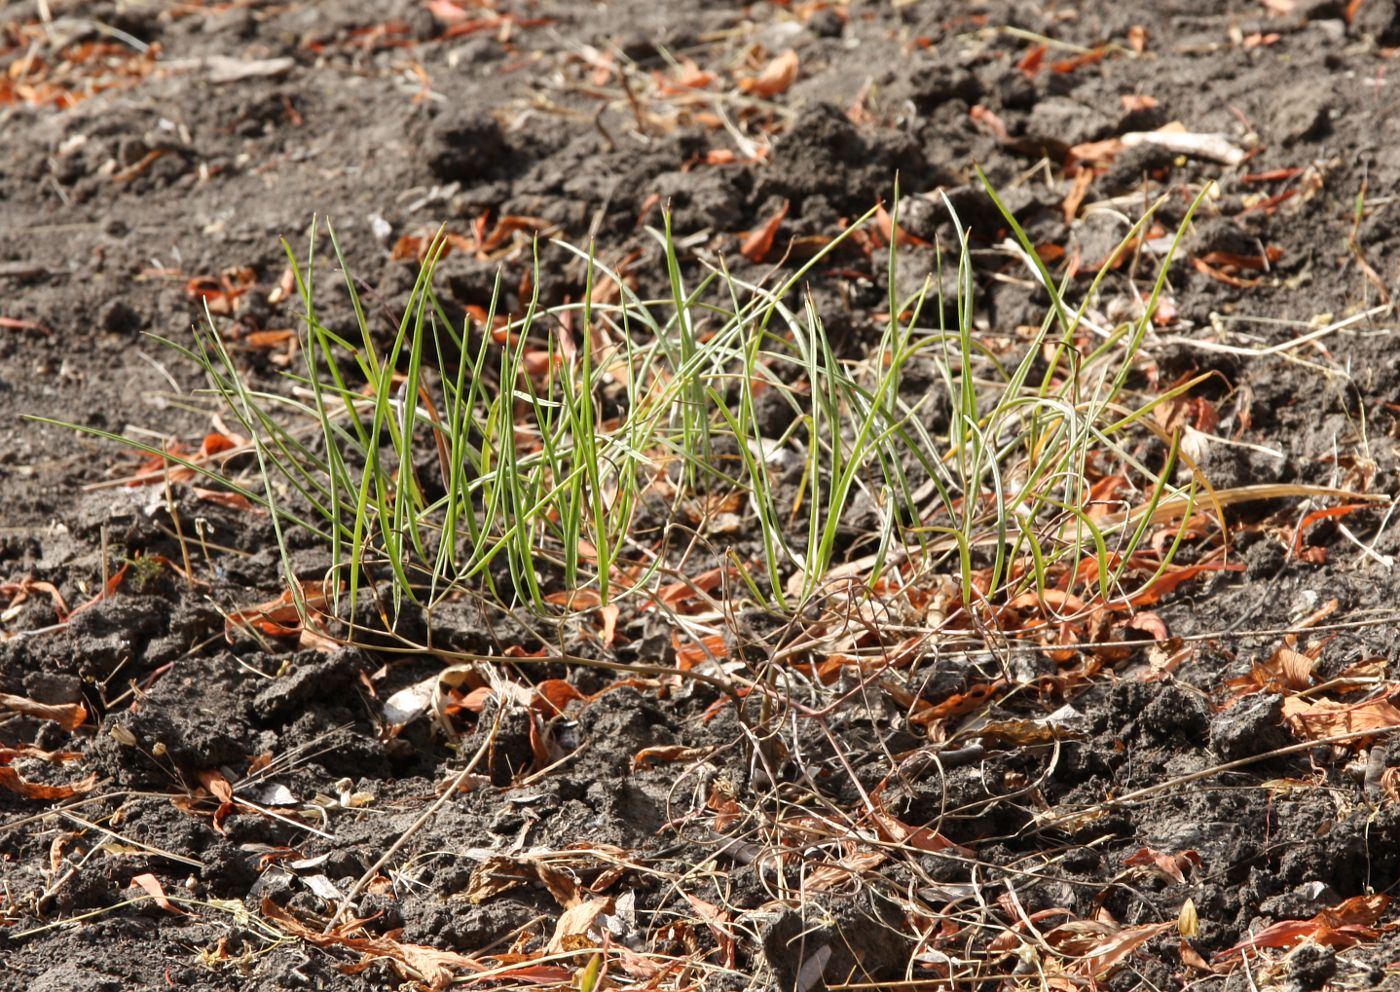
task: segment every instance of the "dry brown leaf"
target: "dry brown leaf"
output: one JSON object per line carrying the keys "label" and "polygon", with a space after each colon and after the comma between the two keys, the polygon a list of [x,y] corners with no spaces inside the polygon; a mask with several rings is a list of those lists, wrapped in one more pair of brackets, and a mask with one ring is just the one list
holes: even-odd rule
{"label": "dry brown leaf", "polygon": [[805,876],[803,883],[805,891],[826,891],[849,882],[853,878],[874,870],[887,860],[886,854],[878,849],[850,853],[833,864],[823,864],[809,871]]}
{"label": "dry brown leaf", "polygon": [[657,745],[644,748],[634,755],[634,767],[638,769],[648,768],[652,763],[699,760],[708,756],[714,749],[706,747],[690,747],[682,745]]}
{"label": "dry brown leaf", "polygon": [[770,61],[767,65],[757,76],[740,79],[739,84],[741,91],[749,95],[766,98],[778,95],[787,91],[796,79],[799,71],[799,58],[795,50],[789,49]]}
{"label": "dry brown leaf", "polygon": [[0,765],[7,764],[18,758],[29,758],[54,763],[69,763],[81,760],[83,754],[72,751],[45,751],[31,744],[22,744],[15,748],[0,746]]}
{"label": "dry brown leaf", "polygon": [[277,923],[280,929],[318,946],[341,946],[363,953],[368,961],[385,958],[398,962],[423,979],[430,988],[436,990],[445,989],[455,981],[455,970],[484,971],[486,967],[476,959],[454,952],[441,950],[424,945],[402,943],[389,937],[357,937],[351,935],[362,928],[366,920],[351,920],[326,933],[305,924],[269,898],[264,898],[261,905],[263,915]]}
{"label": "dry brown leaf", "polygon": [[709,88],[718,78],[713,71],[704,69],[691,59],[682,58],[669,75],[656,70],[652,75],[662,96],[678,96]]}
{"label": "dry brown leaf", "polygon": [[969,115],[975,123],[981,126],[987,131],[1000,143],[1005,144],[1011,141],[1009,130],[1006,125],[996,113],[983,105],[979,104],[970,108]]}
{"label": "dry brown leaf", "polygon": [[[1119,965],[1142,944],[1176,926],[1176,920],[1160,923],[1118,928],[1110,924],[1098,924],[1094,926],[1106,929],[1097,938],[1088,940],[1089,946],[1081,951],[1077,948],[1073,953],[1081,956],[1070,969],[1086,978],[1095,979],[1104,977]],[[1053,938],[1057,932],[1089,923],[1091,921],[1079,921],[1057,928],[1046,935],[1046,941],[1061,946]]]}
{"label": "dry brown leaf", "polygon": [[1335,678],[1339,680],[1357,680],[1378,681],[1382,679],[1389,668],[1389,661],[1382,655],[1363,659],[1345,667],[1336,674]]}
{"label": "dry brown leaf", "polygon": [[790,201],[784,200],[782,207],[760,227],[750,232],[743,241],[739,252],[750,261],[757,264],[762,262],[771,249],[779,228],[790,208]]}
{"label": "dry brown leaf", "polygon": [[[226,639],[231,643],[235,640],[239,629],[250,627],[268,636],[294,636],[302,634],[302,624],[294,596],[290,590],[273,600],[229,614],[225,626]],[[324,610],[329,601],[324,581],[318,580],[301,580],[301,595],[307,610],[315,612]]]}
{"label": "dry brown leaf", "polygon": [[611,949],[613,953],[617,955],[616,963],[628,976],[646,981],[657,978],[675,965],[665,965],[657,963],[622,944],[614,944]]}
{"label": "dry brown leaf", "polygon": [[735,958],[735,942],[730,926],[731,914],[708,902],[687,892],[683,892],[687,900],[706,923],[720,948],[723,963],[727,967],[733,967]]}
{"label": "dry brown leaf", "polygon": [[563,714],[569,702],[587,698],[575,686],[563,679],[547,679],[534,686],[534,695],[531,702],[531,708],[547,717]]}
{"label": "dry brown leaf", "polygon": [[131,884],[137,886],[147,893],[155,903],[160,908],[177,915],[190,915],[183,910],[172,904],[166,895],[159,881],[151,873],[143,873],[131,878]]}
{"label": "dry brown leaf", "polygon": [[737,570],[720,566],[708,570],[690,579],[670,584],[661,588],[657,594],[657,599],[666,606],[673,608],[693,598],[699,597],[701,593],[708,593],[722,585],[726,578],[737,577]]}
{"label": "dry brown leaf", "polygon": [[480,904],[530,881],[531,873],[525,870],[515,859],[503,856],[493,856],[483,861],[471,874],[467,886],[460,896],[473,904]]}
{"label": "dry brown leaf", "polygon": [[601,913],[610,912],[614,901],[609,897],[596,897],[577,904],[564,911],[560,916],[553,935],[546,949],[548,953],[557,953],[566,949],[566,941],[572,937],[582,937],[589,941],[589,947],[594,943],[587,933]]}
{"label": "dry brown leaf", "polygon": [[1343,948],[1374,939],[1379,935],[1372,928],[1389,905],[1391,899],[1383,894],[1351,898],[1306,920],[1282,920],[1250,936],[1235,945],[1214,955],[1217,961],[1232,955],[1252,955],[1262,948],[1289,948],[1307,939],[1328,947]]}
{"label": "dry brown leaf", "polygon": [[1169,640],[1169,632],[1165,623],[1157,613],[1150,611],[1138,611],[1124,625],[1126,629],[1140,631],[1148,634],[1157,642],[1163,642]]}
{"label": "dry brown leaf", "polygon": [[216,770],[201,770],[196,773],[196,777],[204,788],[212,795],[224,803],[232,802],[233,796],[232,788],[226,777],[220,772]]}
{"label": "dry brown leaf", "polygon": [[1130,866],[1150,866],[1172,881],[1185,884],[1184,870],[1188,865],[1201,866],[1202,860],[1199,854],[1193,850],[1184,851],[1178,854],[1173,854],[1146,847],[1143,847],[1132,855],[1124,859],[1123,864]]}
{"label": "dry brown leaf", "polygon": [[1311,685],[1313,671],[1317,660],[1299,651],[1284,647],[1277,652],[1276,657],[1285,688],[1296,690],[1304,689]]}
{"label": "dry brown leaf", "polygon": [[530,232],[543,237],[559,228],[547,219],[525,215],[508,214],[500,217],[490,235],[482,240],[478,250],[483,254],[499,248],[515,232]]}
{"label": "dry brown leaf", "polygon": [[974,852],[951,841],[938,832],[929,827],[912,827],[890,814],[882,811],[873,811],[870,815],[877,833],[887,842],[904,845],[913,849],[930,853],[951,850],[953,854],[962,857],[974,857]]}
{"label": "dry brown leaf", "polygon": [[240,344],[251,350],[272,350],[289,345],[297,341],[297,331],[290,329],[274,329],[250,332],[240,339]]}
{"label": "dry brown leaf", "polygon": [[1097,167],[1108,166],[1123,150],[1123,143],[1115,137],[1096,141],[1082,143],[1070,147],[1067,154],[1067,164],[1089,163]]}
{"label": "dry brown leaf", "polygon": [[51,786],[30,782],[20,776],[17,770],[7,765],[0,765],[0,787],[30,799],[52,800],[65,799],[91,791],[97,784],[96,774],[92,773],[78,782],[60,786]]}
{"label": "dry brown leaf", "polygon": [[881,202],[877,207],[877,228],[887,244],[893,240],[898,247],[929,246],[929,242],[910,233],[901,227],[897,228],[894,220]]}
{"label": "dry brown leaf", "polygon": [[1073,72],[1082,67],[1096,64],[1104,59],[1110,51],[1104,46],[1093,50],[1076,55],[1070,58],[1052,63],[1051,67],[1052,71],[1058,74],[1064,74]]}
{"label": "dry brown leaf", "polygon": [[1062,203],[1062,215],[1066,225],[1072,224],[1092,184],[1094,174],[1088,169],[1081,169],[1075,176],[1070,189]]}
{"label": "dry brown leaf", "polygon": [[34,718],[56,722],[66,730],[71,730],[81,725],[88,717],[87,709],[80,703],[58,704],[54,705],[39,703],[24,697],[0,693],[0,707]]}
{"label": "dry brown leaf", "polygon": [[1047,45],[1041,44],[1030,49],[1027,53],[1017,64],[1017,68],[1029,79],[1034,79],[1049,50]]}
{"label": "dry brown leaf", "polygon": [[617,625],[620,618],[620,607],[614,603],[600,608],[599,613],[602,622],[599,636],[602,644],[607,647],[612,647],[616,640]]}
{"label": "dry brown leaf", "polygon": [[570,909],[582,903],[582,895],[578,882],[568,873],[547,863],[541,862],[532,862],[527,866],[527,870],[533,870],[540,880],[563,909]]}
{"label": "dry brown leaf", "polygon": [[[25,603],[33,592],[42,592],[49,596],[54,608],[57,619],[61,622],[67,619],[70,614],[69,608],[59,589],[51,583],[26,577],[18,582],[8,582],[0,583],[0,595],[11,596],[10,611]],[[10,620],[9,609],[5,614],[0,616],[0,620]]]}
{"label": "dry brown leaf", "polygon": [[[1285,721],[1298,736],[1306,740],[1313,740],[1345,734],[1365,733],[1400,726],[1400,711],[1385,698],[1375,698],[1354,704],[1344,704],[1329,700],[1308,701],[1295,696],[1284,699],[1282,708]],[[1359,738],[1351,743],[1355,746],[1363,741]]]}
{"label": "dry brown leaf", "polygon": [[954,695],[937,704],[930,704],[921,699],[916,702],[916,710],[909,718],[910,724],[926,726],[939,721],[967,715],[986,705],[1006,688],[1006,680],[999,679],[992,683],[972,686],[964,693]]}

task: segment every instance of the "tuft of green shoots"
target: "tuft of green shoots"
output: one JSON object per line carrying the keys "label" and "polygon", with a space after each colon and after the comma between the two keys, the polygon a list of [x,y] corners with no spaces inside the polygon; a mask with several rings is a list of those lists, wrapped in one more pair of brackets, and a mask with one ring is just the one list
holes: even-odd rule
{"label": "tuft of green shoots", "polygon": [[[674,513],[734,497],[752,527],[708,541],[720,558],[736,566],[749,596],[779,612],[801,609],[839,577],[875,590],[893,567],[954,574],[966,610],[992,617],[995,604],[1060,583],[1070,592],[1109,601],[1127,596],[1159,506],[1184,499],[1188,512],[1156,569],[1158,576],[1183,541],[1198,482],[1178,483],[1180,439],[1162,435],[1149,414],[1195,384],[1135,402],[1130,386],[1172,258],[1201,198],[1188,211],[1140,317],[1093,340],[1084,321],[1114,260],[1142,239],[1155,209],[1137,223],[1074,307],[1068,281],[1057,285],[1017,221],[981,178],[1051,305],[1038,331],[1008,365],[976,326],[971,236],[948,205],[958,243],[937,249],[936,273],[905,300],[897,291],[900,198],[896,187],[885,261],[889,315],[867,355],[840,357],[806,282],[838,246],[865,230],[874,209],[775,287],[746,282],[715,259],[689,280],[667,214],[658,238],[666,295],[645,300],[592,250],[554,242],[585,267],[582,301],[546,307],[539,298],[539,246],[535,245],[533,293],[508,314],[499,275],[484,323],[453,317],[434,289],[434,270],[450,247],[443,231],[431,240],[397,323],[384,335],[371,324],[333,227],[325,224],[358,331],[348,339],[322,321],[317,290],[317,223],[302,258],[284,242],[301,306],[301,368],[257,389],[208,318],[189,344],[167,342],[204,370],[210,393],[249,439],[256,463],[240,473],[163,451],[147,442],[71,425],[188,467],[270,513],[292,590],[288,532],[296,529],[325,544],[333,562],[336,613],[353,624],[361,611],[431,610],[462,593],[485,594],[545,617],[651,595],[689,552],[665,541]],[[1124,476],[1122,507],[1097,504],[1092,480],[1111,472]],[[903,387],[916,363],[942,388],[913,397]],[[792,414],[777,437],[765,434],[765,403]],[[953,277],[953,299],[944,299],[944,265]],[[693,514],[703,538],[708,514]]]}

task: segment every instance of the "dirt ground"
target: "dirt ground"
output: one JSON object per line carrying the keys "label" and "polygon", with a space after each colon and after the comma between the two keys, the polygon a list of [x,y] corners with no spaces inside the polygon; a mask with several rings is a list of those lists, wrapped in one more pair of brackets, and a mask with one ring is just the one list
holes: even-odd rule
{"label": "dirt ground", "polygon": [[[1280,500],[1230,510],[1235,570],[1202,572],[1117,635],[1145,642],[1099,658],[962,649],[920,656],[898,678],[956,725],[995,684],[1003,694],[988,726],[943,748],[893,688],[778,728],[767,751],[713,686],[626,673],[677,649],[657,614],[624,617],[613,671],[553,662],[510,672],[570,700],[549,720],[535,708],[457,713],[451,742],[425,718],[386,734],[386,700],[441,670],[441,659],[226,640],[224,614],[278,595],[280,570],[270,525],[182,486],[125,486],[142,461],[116,444],[23,419],[29,414],[196,447],[214,426],[198,369],[150,335],[186,342],[205,305],[251,375],[272,380],[299,326],[279,238],[302,250],[313,217],[331,218],[375,314],[401,306],[416,274],[412,245],[441,226],[478,240],[504,218],[526,218],[662,290],[665,266],[647,227],[669,202],[681,244],[718,249],[756,277],[902,189],[908,279],[931,271],[932,242],[951,235],[940,189],[973,232],[978,328],[1009,341],[1044,316],[1045,298],[1001,245],[1008,233],[972,173],[982,167],[1054,271],[1081,287],[1151,200],[1168,193],[1159,222],[1172,232],[1196,191],[1217,184],[1185,239],[1145,351],[1148,374],[1166,385],[1205,371],[1202,469],[1215,487],[1294,482],[1380,495],[1397,493],[1400,368],[1389,298],[1400,271],[1400,96],[1395,91],[1400,12],[1382,0],[720,2],[23,0],[0,6],[0,989],[212,988],[587,987],[589,961],[606,962],[599,988],[1374,989],[1400,984],[1400,941],[1389,902],[1400,879],[1400,737],[1384,729],[1318,745],[1324,736],[1395,724],[1399,533],[1383,503]],[[844,353],[870,348],[888,301],[880,253],[835,258],[811,274],[813,300]],[[521,229],[498,257],[454,251],[440,269],[438,291],[459,308],[487,306],[498,265],[514,308],[529,264]],[[500,655],[537,652],[518,627],[462,607],[456,649]],[[546,304],[580,292],[579,267],[547,248],[540,275]],[[1132,304],[1153,276],[1129,263],[1108,274],[1104,298]],[[739,249],[787,204],[768,259],[746,262]],[[1218,136],[1206,147],[1112,139],[1146,132]],[[323,549],[296,547],[298,571],[325,569]],[[326,302],[329,323],[354,318],[344,294]],[[836,829],[876,793],[883,812]],[[547,725],[557,761],[541,769],[538,736]]]}

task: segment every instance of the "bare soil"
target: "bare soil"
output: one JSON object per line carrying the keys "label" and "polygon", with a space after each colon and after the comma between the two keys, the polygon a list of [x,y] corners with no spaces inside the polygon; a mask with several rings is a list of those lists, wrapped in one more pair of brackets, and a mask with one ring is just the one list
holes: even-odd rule
{"label": "bare soil", "polygon": [[[941,189],[975,233],[978,326],[1009,341],[1042,318],[1046,298],[999,246],[1007,232],[972,174],[980,164],[1048,259],[1092,271],[1156,194],[1171,194],[1160,220],[1171,231],[1205,181],[1219,185],[1183,244],[1143,370],[1165,384],[1214,369],[1200,394],[1220,416],[1201,466],[1215,487],[1287,481],[1395,494],[1400,360],[1388,305],[1400,264],[1400,99],[1394,92],[1400,13],[1382,0],[924,3],[537,2],[46,2],[0,8],[0,693],[87,716],[72,729],[29,706],[0,714],[0,989],[403,988],[403,982],[570,986],[606,937],[607,984],[669,988],[1016,987],[1373,989],[1400,981],[1400,943],[1387,902],[1400,880],[1400,739],[1390,732],[1248,760],[1311,739],[1284,719],[1285,695],[1364,706],[1395,691],[1398,534],[1382,504],[1324,518],[1289,500],[1231,510],[1237,572],[1207,572],[1155,606],[1173,662],[1142,648],[1117,652],[1090,678],[1070,678],[1080,659],[987,650],[927,652],[898,674],[908,691],[937,706],[1009,677],[991,729],[942,751],[894,694],[861,692],[818,720],[795,711],[766,750],[714,689],[562,663],[521,665],[512,678],[568,680],[583,696],[549,721],[523,710],[455,714],[455,743],[424,720],[385,734],[384,700],[438,672],[440,659],[227,642],[223,614],[280,592],[270,525],[177,487],[121,485],[140,459],[88,436],[20,419],[25,413],[197,444],[212,427],[198,370],[149,335],[184,341],[210,299],[220,331],[257,375],[274,376],[297,323],[295,300],[279,300],[284,237],[300,250],[315,216],[332,219],[377,320],[403,304],[416,271],[410,239],[527,216],[659,289],[665,273],[648,225],[669,202],[681,242],[720,249],[755,279],[901,188],[909,234],[948,243]],[[851,254],[813,273],[812,296],[844,351],[870,347],[887,304],[882,255]],[[1067,211],[1083,146],[1169,125],[1222,136],[1245,157],[1229,163],[1146,144],[1114,151]],[[447,256],[437,285],[456,307],[486,306],[498,265],[515,308],[529,252]],[[326,930],[336,906],[495,733],[470,788],[450,797],[354,897],[354,927]],[[500,655],[541,649],[517,623],[463,609],[456,648]],[[664,623],[627,616],[612,660],[644,667],[674,650]],[[541,297],[554,304],[582,292],[579,267],[550,248],[542,256]],[[1236,683],[1287,649],[1314,659],[1302,682]],[[1132,262],[1109,275],[1104,299],[1139,300],[1156,268]],[[787,202],[770,259],[747,263],[738,248]],[[768,94],[763,73],[788,49],[798,56],[796,79]],[[902,269],[915,283],[932,269],[932,249],[914,244]],[[556,921],[591,899],[608,899],[577,932]],[[531,737],[547,727],[560,762],[542,771]],[[855,816],[876,790],[896,826]],[[327,297],[328,322],[353,326],[345,295]],[[325,568],[323,550],[298,547],[298,570]],[[143,555],[107,596],[103,582]],[[1262,931],[1269,948],[1236,949]]]}

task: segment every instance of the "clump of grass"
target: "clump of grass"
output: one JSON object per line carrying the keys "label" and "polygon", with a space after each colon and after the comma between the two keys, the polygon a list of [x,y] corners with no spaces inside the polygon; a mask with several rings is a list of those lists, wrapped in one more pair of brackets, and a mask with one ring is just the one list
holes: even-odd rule
{"label": "clump of grass", "polygon": [[[389,342],[376,340],[333,228],[324,226],[356,318],[358,334],[348,338],[326,326],[317,303],[320,266],[315,228],[302,257],[286,245],[301,305],[303,369],[285,375],[279,388],[257,387],[239,367],[210,320],[189,343],[165,342],[204,368],[212,392],[252,442],[257,471],[249,479],[171,455],[144,441],[77,427],[184,465],[270,512],[293,592],[288,533],[299,528],[325,544],[334,563],[336,612],[353,623],[366,588],[386,589],[395,615],[408,603],[428,611],[467,590],[547,614],[654,594],[663,576],[684,573],[694,541],[678,540],[680,508],[729,495],[752,524],[752,539],[722,550],[753,600],[774,611],[796,612],[839,575],[873,589],[895,567],[904,583],[917,574],[953,574],[968,616],[1031,591],[1042,596],[1055,582],[1105,601],[1131,596],[1128,581],[1150,582],[1137,552],[1169,503],[1183,521],[1195,506],[1196,484],[1176,485],[1180,448],[1147,414],[1193,384],[1133,405],[1128,388],[1170,260],[1170,252],[1140,316],[1087,348],[1081,341],[1084,313],[1109,268],[1105,266],[1074,310],[1009,211],[995,202],[1052,303],[1038,331],[1013,366],[988,349],[973,325],[973,278],[968,235],[954,217],[959,240],[938,263],[956,276],[952,301],[932,279],[907,300],[895,295],[899,251],[888,245],[889,319],[866,358],[840,359],[804,282],[824,257],[874,217],[874,210],[775,287],[747,283],[714,259],[690,282],[668,222],[657,233],[669,292],[644,300],[588,250],[560,243],[582,261],[587,275],[583,302],[545,308],[536,294],[511,315],[499,314],[500,280],[484,322],[453,322],[433,288],[434,271],[448,245],[441,233],[432,243]],[[912,398],[900,386],[914,361],[932,363],[942,390]],[[781,437],[764,436],[758,409],[768,391],[793,414]],[[1093,482],[1115,472],[1123,477],[1121,505],[1096,509]],[[1165,569],[1185,533],[1184,525],[1152,568]],[[1145,231],[1151,212],[1124,237],[1122,253]],[[644,514],[658,537],[643,542],[637,527]],[[604,280],[617,301],[594,303]],[[866,532],[849,539],[859,507]]]}

